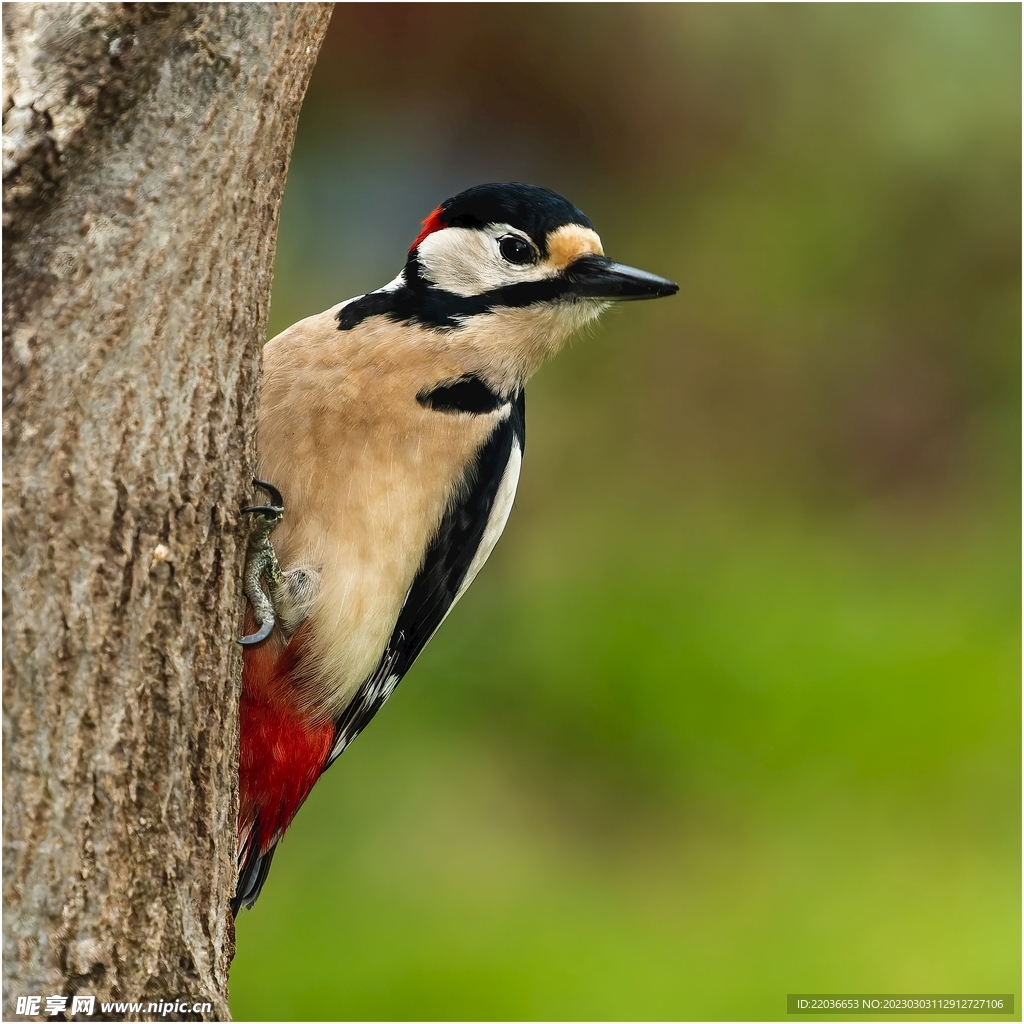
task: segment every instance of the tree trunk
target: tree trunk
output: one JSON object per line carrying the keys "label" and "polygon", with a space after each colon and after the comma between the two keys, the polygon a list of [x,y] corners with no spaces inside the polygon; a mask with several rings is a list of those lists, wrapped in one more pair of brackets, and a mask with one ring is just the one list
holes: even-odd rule
{"label": "tree trunk", "polygon": [[[330,4],[21,4],[3,7],[4,315],[3,327],[4,473],[4,1019],[15,1015],[17,996],[50,996],[97,996],[93,1019],[153,1019],[148,1002],[187,1000],[163,1019],[228,1019],[227,975],[235,943],[228,905],[235,879],[240,583],[247,527],[238,509],[250,495],[256,386],[267,315],[279,208],[300,105],[330,14]],[[101,1009],[100,1001],[141,1001],[142,1011]]]}

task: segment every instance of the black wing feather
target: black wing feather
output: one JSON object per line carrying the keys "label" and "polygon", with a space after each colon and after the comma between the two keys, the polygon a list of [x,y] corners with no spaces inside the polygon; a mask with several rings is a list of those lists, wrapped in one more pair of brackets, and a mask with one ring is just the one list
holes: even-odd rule
{"label": "black wing feather", "polygon": [[516,443],[522,453],[525,448],[525,394],[521,389],[513,400],[510,415],[499,424],[480,450],[474,464],[468,472],[468,487],[464,489],[464,496],[447,510],[407,596],[388,644],[375,671],[362,685],[336,723],[335,742],[328,764],[332,763],[369,722],[407,672],[441,623],[455,599],[481,542],[502,479]]}

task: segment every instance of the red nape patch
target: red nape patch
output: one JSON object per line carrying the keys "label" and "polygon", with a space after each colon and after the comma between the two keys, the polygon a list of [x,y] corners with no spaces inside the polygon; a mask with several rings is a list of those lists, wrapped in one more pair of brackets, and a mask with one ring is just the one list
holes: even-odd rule
{"label": "red nape patch", "polygon": [[240,742],[239,775],[240,790],[239,833],[244,836],[256,824],[255,846],[260,854],[265,852],[288,826],[322,772],[334,739],[333,722],[312,722],[297,709],[294,675],[302,659],[304,643],[301,630],[286,644],[276,631],[267,641],[245,652],[240,710]]}
{"label": "red nape patch", "polygon": [[442,219],[442,208],[438,206],[422,223],[422,229],[410,247],[410,251],[417,248],[424,238],[435,231],[443,229],[446,226]]}

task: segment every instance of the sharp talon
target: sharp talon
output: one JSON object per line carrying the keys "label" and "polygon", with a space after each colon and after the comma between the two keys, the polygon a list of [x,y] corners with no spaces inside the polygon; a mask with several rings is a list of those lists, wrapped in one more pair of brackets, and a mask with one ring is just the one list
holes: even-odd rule
{"label": "sharp talon", "polygon": [[282,509],[284,505],[283,498],[280,491],[273,485],[268,482],[259,480],[254,478],[252,482],[257,487],[263,490],[270,496],[272,505]]}
{"label": "sharp talon", "polygon": [[268,617],[262,624],[257,632],[238,638],[237,642],[242,645],[254,645],[261,642],[269,637],[275,626],[275,622],[272,617]]}
{"label": "sharp talon", "polygon": [[[259,644],[269,637],[275,628],[274,599],[282,584],[283,578],[269,536],[284,514],[283,498],[279,490],[268,482],[253,479],[254,486],[266,492],[273,504],[242,507],[242,514],[253,514],[263,517],[262,521],[253,525],[249,538],[244,574],[243,589],[261,625],[254,633],[236,638],[239,644],[249,646]],[[269,597],[263,590],[264,579],[269,591]]]}

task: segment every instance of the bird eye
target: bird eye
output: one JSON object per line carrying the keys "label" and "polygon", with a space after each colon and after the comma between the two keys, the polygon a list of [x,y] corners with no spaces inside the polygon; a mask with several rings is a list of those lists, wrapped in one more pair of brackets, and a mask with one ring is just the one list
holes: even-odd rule
{"label": "bird eye", "polygon": [[521,265],[533,263],[535,256],[533,247],[526,241],[520,237],[512,235],[506,235],[500,239],[499,246],[500,253],[505,260],[511,263]]}

